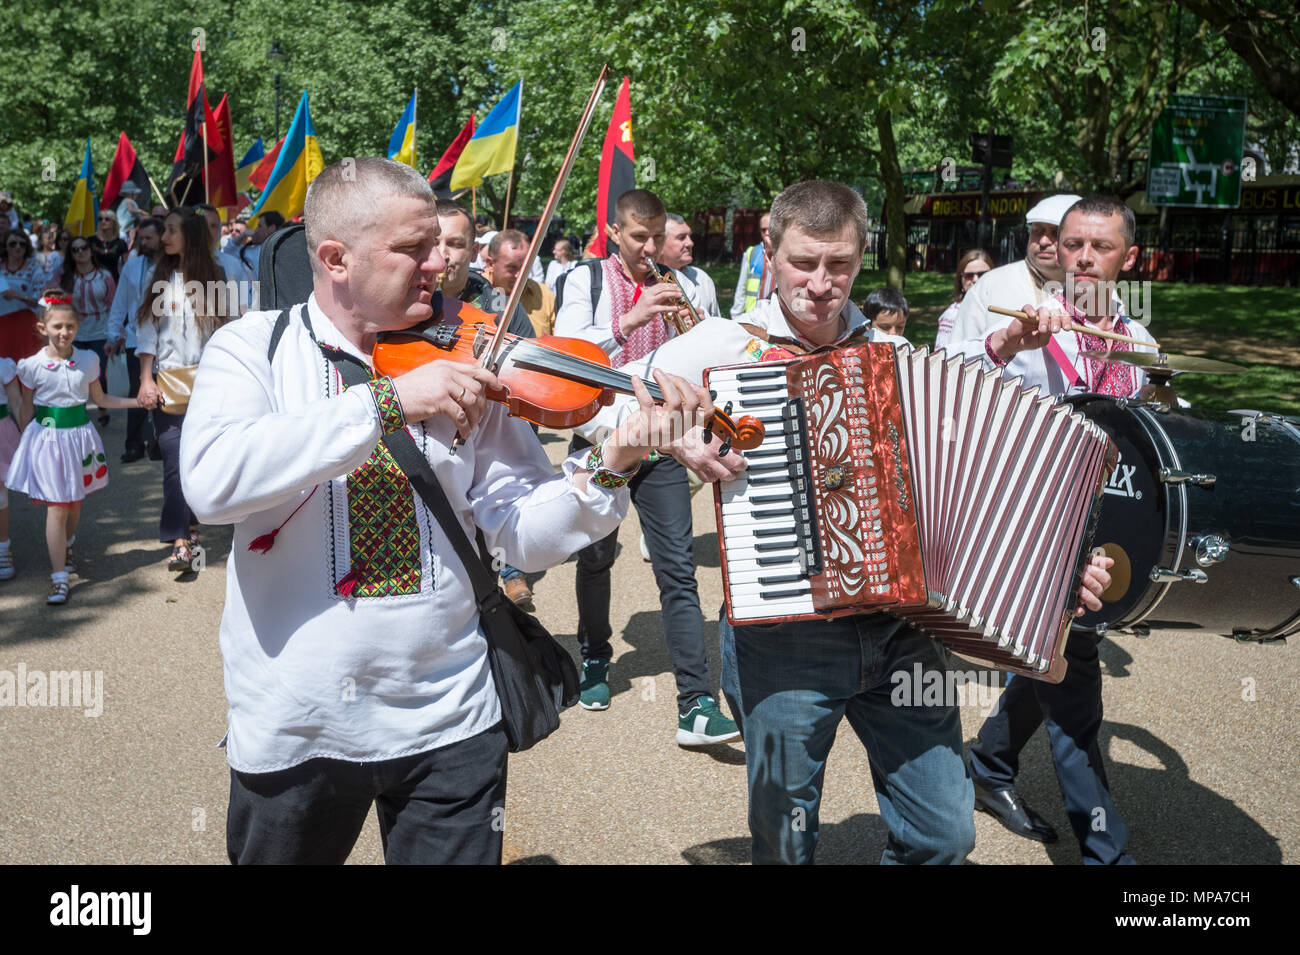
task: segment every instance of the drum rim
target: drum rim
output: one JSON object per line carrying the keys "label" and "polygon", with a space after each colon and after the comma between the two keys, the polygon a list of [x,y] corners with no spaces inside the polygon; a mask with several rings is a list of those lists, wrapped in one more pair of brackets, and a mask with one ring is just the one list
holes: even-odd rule
{"label": "drum rim", "polygon": [[[1162,490],[1165,503],[1165,537],[1161,553],[1161,560],[1157,567],[1170,569],[1175,573],[1180,572],[1187,535],[1188,506],[1186,485],[1161,481],[1157,472],[1155,484]],[[1132,411],[1151,441],[1161,466],[1176,470],[1182,470],[1181,460],[1167,432],[1160,424],[1151,405],[1138,399],[1126,399],[1120,406]],[[1131,612],[1137,615],[1123,622],[1116,621],[1115,626],[1124,627],[1140,623],[1150,617],[1168,594],[1175,581],[1158,582],[1150,581],[1158,585],[1143,593]]]}

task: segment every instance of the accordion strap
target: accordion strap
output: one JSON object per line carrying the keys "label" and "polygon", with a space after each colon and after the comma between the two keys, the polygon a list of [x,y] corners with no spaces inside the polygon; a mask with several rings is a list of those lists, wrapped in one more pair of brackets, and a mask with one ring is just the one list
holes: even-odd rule
{"label": "accordion strap", "polygon": [[767,330],[748,323],[740,322],[741,327],[760,340],[775,345],[799,355],[805,355],[823,352],[868,343],[870,331],[868,326],[856,332],[843,341],[830,345],[811,348],[796,339],[770,335]]}

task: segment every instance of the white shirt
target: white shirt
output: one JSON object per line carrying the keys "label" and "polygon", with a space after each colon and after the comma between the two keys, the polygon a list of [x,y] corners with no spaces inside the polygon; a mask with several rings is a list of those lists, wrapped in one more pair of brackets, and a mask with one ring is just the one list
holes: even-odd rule
{"label": "white shirt", "polygon": [[562,263],[558,259],[554,259],[546,266],[545,277],[545,283],[555,292],[557,282],[560,276],[572,270],[577,263],[576,259]]}
{"label": "white shirt", "polygon": [[542,283],[545,281],[545,272],[538,257],[534,257],[530,269],[530,279]]}
{"label": "white shirt", "polygon": [[[949,352],[960,351],[968,358],[980,358],[988,369],[1001,367],[1005,377],[1021,376],[1025,387],[1039,387],[1046,395],[1078,394],[1093,390],[1097,376],[1096,362],[1080,357],[1079,338],[1076,332],[1060,332],[1053,336],[1069,364],[1077,371],[1082,384],[1073,384],[1068,381],[1064,370],[1046,347],[1019,352],[1003,366],[998,366],[988,354],[985,343],[988,335],[1011,324],[1016,319],[998,315],[1001,321],[993,328],[977,337],[949,345]],[[1121,316],[1117,317],[1113,330],[1145,342],[1155,342],[1144,326]],[[1134,396],[1149,381],[1145,369],[1133,366],[1133,388],[1129,396]],[[1152,345],[1132,346],[1134,350],[1154,352],[1158,350]],[[976,284],[976,289],[985,281],[987,275]]]}
{"label": "white shirt", "polygon": [[18,362],[16,371],[23,386],[33,392],[33,404],[37,406],[58,407],[72,407],[85,404],[88,400],[90,384],[98,379],[100,369],[98,357],[92,351],[74,348],[70,360],[50,356],[44,347],[36,353]]}
{"label": "white shirt", "polygon": [[[364,762],[391,759],[449,745],[488,729],[502,718],[468,577],[431,514],[414,497],[419,546],[418,592],[354,599],[337,596],[334,585],[351,568],[347,474],[367,462],[382,433],[372,393],[362,386],[345,391],[297,315],[306,312],[317,340],[362,358],[319,308],[314,297],[294,314],[271,363],[266,354],[276,312],[257,311],[218,330],[204,354],[181,440],[181,470],[186,501],[203,522],[234,524],[220,641],[229,706],[228,760],[238,771],[271,772],[320,756]],[[590,486],[582,493],[570,484],[575,458],[557,475],[529,426],[494,403],[455,457],[448,453],[455,426],[443,415],[409,426],[472,541],[474,524],[481,528],[489,549],[520,569],[537,570],[560,563],[584,546],[609,534],[627,512],[628,492]],[[269,553],[250,552],[248,543],[280,525],[315,488],[316,493],[283,528]]]}
{"label": "white shirt", "polygon": [[[1019,310],[1026,304],[1039,305],[1047,302],[1050,296],[1037,285],[1024,260],[1019,260],[987,271],[965,295],[959,307],[951,332],[946,343],[957,344],[977,337],[981,338],[1005,323],[1007,317],[988,311],[987,305]],[[935,347],[943,347],[937,341]]]}
{"label": "white shirt", "polygon": [[946,347],[950,342],[956,317],[961,303],[953,302],[942,312],[939,319],[935,342],[935,350]]}
{"label": "white shirt", "polygon": [[[810,348],[817,347],[795,333],[786,319],[777,297],[758,302],[754,309],[744,315],[744,323],[720,318],[709,318],[682,335],[671,340],[641,360],[624,365],[620,371],[650,379],[653,369],[661,369],[681,377],[694,384],[702,384],[705,369],[718,366],[760,360],[763,352],[774,346],[758,338],[743,326],[749,324],[761,329],[771,338],[796,339]],[[592,421],[574,430],[593,443],[603,440],[625,416],[637,408],[635,397],[619,396],[612,405],[602,409]],[[842,342],[869,325],[861,310],[849,302],[841,313],[846,320],[846,327],[835,341]],[[885,334],[869,327],[867,341],[888,342],[897,347],[910,344],[905,338]]]}
{"label": "white shirt", "polygon": [[154,355],[154,371],[198,365],[206,341],[195,318],[193,308],[185,291],[181,272],[174,271],[164,292],[154,300],[154,309],[158,314],[156,320],[141,321],[137,329],[137,355]]}
{"label": "white shirt", "polygon": [[715,283],[707,272],[693,265],[688,265],[677,271],[677,276],[690,299],[702,315],[721,317],[718,303]]}
{"label": "white shirt", "polygon": [[137,348],[137,315],[140,306],[143,302],[153,273],[153,262],[144,256],[133,254],[122,268],[114,298],[109,314],[107,340],[115,341],[125,336],[125,348]]}
{"label": "white shirt", "polygon": [[[610,356],[616,366],[623,347],[615,340],[611,324],[611,299],[608,282],[603,282],[594,313],[591,302],[591,269],[604,267],[598,263],[605,260],[589,260],[598,264],[573,269],[566,279],[563,292],[563,301],[558,303],[553,333],[557,336],[582,338],[597,344]],[[699,302],[693,297],[690,289],[684,287],[687,297],[699,309]],[[671,270],[680,279],[681,273]],[[670,334],[674,333],[670,325]]]}

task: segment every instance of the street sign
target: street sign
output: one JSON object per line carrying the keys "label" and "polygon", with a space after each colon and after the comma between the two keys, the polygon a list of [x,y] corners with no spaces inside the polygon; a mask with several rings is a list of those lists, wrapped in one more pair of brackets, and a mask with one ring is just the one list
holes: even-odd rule
{"label": "street sign", "polygon": [[1241,172],[1247,105],[1246,98],[1190,95],[1173,95],[1152,128],[1147,185],[1147,202],[1153,205],[1200,208],[1238,208],[1241,194]]}

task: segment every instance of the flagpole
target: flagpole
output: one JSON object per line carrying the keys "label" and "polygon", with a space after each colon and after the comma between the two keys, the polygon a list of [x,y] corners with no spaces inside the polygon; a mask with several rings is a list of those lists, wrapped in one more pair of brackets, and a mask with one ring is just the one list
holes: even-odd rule
{"label": "flagpole", "polygon": [[[201,136],[203,143],[204,169],[204,185],[205,203],[210,203],[208,164],[208,145],[206,137],[206,121],[207,117],[206,102],[205,98],[203,117],[201,125]],[[205,96],[205,92],[201,91],[200,95]]]}
{"label": "flagpole", "polygon": [[413,96],[412,125],[412,168],[418,168],[418,150],[417,145],[418,129],[417,125],[418,105],[418,87],[414,87]]}
{"label": "flagpole", "polygon": [[513,182],[513,165],[509,173],[507,193],[505,201],[505,213],[502,228],[509,229],[508,215],[510,206],[511,194]]}
{"label": "flagpole", "polygon": [[151,176],[150,177],[146,171],[145,176],[158,199],[160,204],[166,206],[166,200]]}
{"label": "flagpole", "polygon": [[471,205],[472,203],[471,215],[475,222],[477,221],[476,204],[476,188],[472,186],[470,190],[471,194]]}

